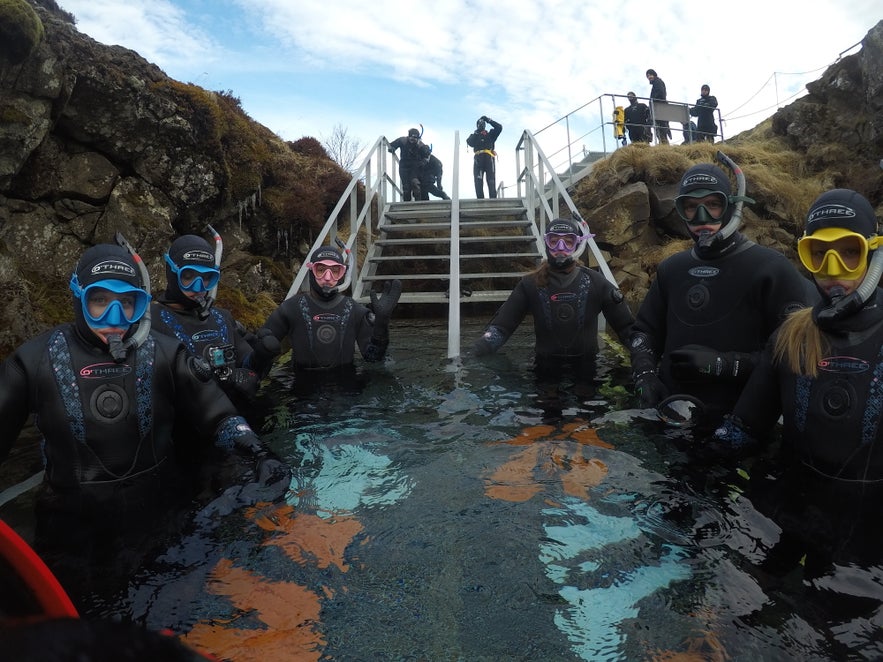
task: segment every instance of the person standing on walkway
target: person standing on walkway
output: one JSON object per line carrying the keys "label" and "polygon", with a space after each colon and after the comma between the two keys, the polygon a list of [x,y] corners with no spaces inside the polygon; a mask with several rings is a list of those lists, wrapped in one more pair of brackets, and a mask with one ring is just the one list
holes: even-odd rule
{"label": "person standing on walkway", "polygon": [[[651,84],[650,101],[666,101],[667,97],[666,86],[663,80],[659,77],[654,69],[648,69],[646,72],[646,77]],[[655,124],[657,141],[661,144],[668,144],[671,134],[668,120],[656,120]]]}
{"label": "person standing on walkway", "polygon": [[632,90],[627,93],[629,104],[624,110],[625,118],[625,124],[629,139],[631,143],[639,143],[637,142],[649,143],[652,139],[652,129],[650,123],[650,113],[647,105],[638,101],[636,95]]}
{"label": "person standing on walkway", "polygon": [[696,102],[695,106],[690,109],[690,115],[697,118],[697,130],[698,132],[697,141],[702,142],[704,141],[713,143],[718,127],[714,120],[714,112],[718,105],[718,102],[715,96],[710,95],[710,88],[708,84],[704,84],[701,88],[701,96]]}
{"label": "person standing on walkway", "polygon": [[[474,173],[476,197],[480,199],[484,198],[483,187],[484,179],[486,179],[490,198],[496,198],[495,161],[496,156],[495,147],[495,142],[502,131],[502,125],[486,116],[481,116],[476,123],[476,130],[466,138],[467,145],[474,149]],[[491,131],[486,130],[487,124],[491,125]]]}

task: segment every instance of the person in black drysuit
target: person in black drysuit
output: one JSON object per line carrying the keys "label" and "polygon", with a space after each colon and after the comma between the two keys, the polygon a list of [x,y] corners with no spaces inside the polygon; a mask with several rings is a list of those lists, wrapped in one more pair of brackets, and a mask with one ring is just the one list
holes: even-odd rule
{"label": "person in black drysuit", "polygon": [[630,142],[634,143],[638,142],[649,143],[652,139],[652,131],[650,119],[650,112],[647,105],[638,101],[635,93],[631,91],[626,94],[630,104],[624,110],[626,128],[628,132]]}
{"label": "person in black drysuit", "polygon": [[[502,125],[486,116],[483,116],[476,121],[476,130],[466,138],[467,145],[474,149],[474,164],[473,168],[476,196],[479,200],[484,198],[483,186],[486,178],[488,189],[488,198],[497,198],[495,171],[495,142],[502,131]],[[486,125],[491,124],[492,129],[487,132]]]}
{"label": "person in black drysuit", "polygon": [[535,333],[535,365],[543,374],[558,374],[561,366],[569,366],[589,377],[594,375],[596,357],[598,353],[598,314],[603,313],[621,341],[627,344],[632,330],[633,316],[620,290],[597,271],[578,264],[575,257],[580,254],[589,235],[583,225],[569,219],[554,219],[549,225],[545,234],[546,258],[537,269],[523,277],[472,347],[473,356],[484,356],[499,351],[528,313],[532,315]]}
{"label": "person in black drysuit", "polygon": [[[667,97],[666,87],[664,81],[659,77],[654,69],[647,69],[646,76],[651,85],[651,91],[649,97],[652,101],[665,101]],[[657,120],[655,123],[657,141],[662,144],[668,144],[671,137],[671,133],[668,120]]]}
{"label": "person in black drysuit", "polygon": [[696,140],[700,142],[704,141],[713,143],[718,128],[714,120],[714,110],[718,107],[718,102],[715,96],[710,95],[710,89],[709,85],[705,84],[701,88],[701,96],[696,102],[695,106],[690,109],[690,115],[697,118],[697,133]]}
{"label": "person in black drysuit", "polygon": [[[860,588],[862,572],[872,569],[872,580],[883,559],[883,537],[880,525],[880,505],[883,500],[883,403],[880,386],[883,381],[883,294],[878,285],[883,266],[878,221],[870,201],[852,189],[832,189],[819,196],[808,210],[804,235],[798,242],[799,259],[811,274],[821,299],[813,306],[791,314],[764,349],[763,355],[737,403],[707,445],[724,458],[749,452],[761,445],[776,453],[762,470],[754,470],[747,494],[753,505],[783,529],[778,540],[767,552],[759,569],[778,578],[796,570],[803,575],[801,602],[816,601],[816,609],[849,608],[851,623],[859,625],[880,612],[881,593],[849,592],[851,605],[836,605],[837,592],[824,590],[824,582],[846,569],[845,583]],[[782,421],[780,446],[771,444],[780,417]],[[810,581],[824,576],[822,583]]]}
{"label": "person in black drysuit", "polygon": [[399,172],[402,189],[402,201],[409,201],[422,199],[420,185],[421,165],[422,157],[420,151],[424,144],[420,139],[420,131],[415,128],[410,128],[407,136],[400,137],[389,143],[388,152],[394,154],[396,150],[400,150],[399,157]]}
{"label": "person in black drysuit", "polygon": [[[235,321],[230,311],[214,305],[214,296],[220,277],[215,252],[204,238],[195,235],[185,235],[174,240],[164,257],[166,265],[166,289],[151,305],[151,318],[153,330],[177,338],[193,356],[203,359],[211,366],[216,380],[234,404],[241,409],[254,398],[259,386],[260,377],[252,367],[253,349],[242,326]],[[261,350],[274,356],[279,353],[278,343],[271,337],[253,340]]]}
{"label": "person in black drysuit", "polygon": [[421,180],[422,200],[429,200],[429,194],[445,200],[450,200],[450,197],[444,192],[442,187],[443,165],[441,161],[433,155],[430,146],[424,145],[421,149],[421,155],[424,157],[421,165]]}
{"label": "person in black drysuit", "polygon": [[703,162],[688,169],[682,177],[675,205],[695,243],[694,248],[677,253],[659,263],[656,277],[638,311],[630,348],[634,382],[642,407],[655,407],[670,394],[686,394],[699,399],[706,407],[706,416],[698,422],[697,430],[716,427],[725,413],[732,409],[767,340],[787,314],[814,301],[811,285],[783,254],[750,241],[738,231],[738,218],[733,219],[739,197],[731,194],[730,180],[718,166]]}
{"label": "person in black drysuit", "polygon": [[202,444],[202,439],[172,438],[175,416],[185,415],[202,436],[221,448],[258,460],[254,472],[261,484],[280,483],[286,490],[291,471],[269,452],[212,378],[207,364],[191,356],[178,340],[149,331],[149,285],[143,263],[130,250],[114,244],[100,244],[85,250],[71,277],[75,321],[54,327],[23,344],[0,365],[0,461],[5,459],[31,414],[41,435],[45,475],[38,492],[35,547],[76,603],[107,582],[127,580],[136,565],[133,552],[152,539],[153,529],[173,519],[168,508],[191,499],[186,476],[176,461],[175,444]]}
{"label": "person in black drysuit", "polygon": [[[270,335],[281,342],[287,338],[291,346],[291,362],[296,374],[301,371],[324,371],[353,367],[356,344],[366,362],[378,362],[384,359],[389,342],[389,321],[401,293],[401,282],[397,279],[386,283],[382,294],[371,292],[371,305],[365,306],[338,291],[348,268],[342,254],[335,247],[325,246],[315,250],[309,259],[309,290],[297,294],[286,300],[271,314],[258,332],[258,336]],[[261,373],[264,369],[264,359],[259,359],[257,368]]]}

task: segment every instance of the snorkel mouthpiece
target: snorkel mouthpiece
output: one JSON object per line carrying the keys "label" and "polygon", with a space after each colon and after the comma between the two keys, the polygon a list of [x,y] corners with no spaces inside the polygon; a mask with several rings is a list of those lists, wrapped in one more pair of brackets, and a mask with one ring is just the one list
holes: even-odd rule
{"label": "snorkel mouthpiece", "polygon": [[128,348],[123,342],[121,334],[110,334],[106,337],[109,347],[109,352],[116,363],[119,363],[125,360]]}
{"label": "snorkel mouthpiece", "polygon": [[832,303],[835,303],[841,299],[847,294],[846,289],[842,286],[837,285],[833,287],[829,290],[828,294],[831,299]]}
{"label": "snorkel mouthpiece", "polygon": [[699,248],[706,248],[711,247],[716,238],[718,233],[706,229],[702,229],[698,234],[696,239],[696,243]]}

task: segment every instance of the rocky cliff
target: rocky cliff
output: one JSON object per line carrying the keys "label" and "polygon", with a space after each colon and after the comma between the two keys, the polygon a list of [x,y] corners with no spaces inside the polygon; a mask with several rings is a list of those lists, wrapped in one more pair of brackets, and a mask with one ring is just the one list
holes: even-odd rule
{"label": "rocky cliff", "polygon": [[[0,312],[0,357],[32,334],[71,316],[67,281],[76,259],[86,246],[109,239],[119,229],[145,258],[155,283],[163,283],[162,253],[176,234],[203,233],[210,222],[225,239],[224,280],[220,301],[248,324],[256,326],[283,296],[315,230],[321,227],[350,177],[327,157],[318,141],[308,137],[289,144],[245,115],[232,92],[213,92],[171,79],[132,50],[102,45],[80,33],[53,0],[0,0],[0,286],[5,296]],[[591,177],[579,184],[573,197],[601,243],[630,302],[637,307],[661,257],[689,243],[673,210],[673,199],[680,174],[695,161],[710,160],[719,146],[745,170],[749,195],[757,201],[745,211],[745,232],[761,243],[776,246],[791,256],[806,208],[819,192],[834,185],[857,188],[879,206],[883,197],[883,174],[877,164],[883,154],[883,21],[869,32],[859,53],[843,58],[809,87],[809,95],[778,111],[770,121],[721,145],[628,146],[597,164]]]}
{"label": "rocky cliff", "polygon": [[111,239],[118,230],[144,255],[155,283],[164,283],[161,255],[175,235],[190,232],[203,234],[211,223],[225,238],[225,294],[240,315],[260,322],[288,287],[303,244],[323,223],[350,179],[311,137],[289,144],[247,116],[231,92],[212,92],[173,80],[130,49],[102,45],[77,31],[69,16],[51,0],[0,0],[0,286],[5,296],[0,312],[0,356],[40,329],[71,316],[67,281],[77,256],[89,245]]}

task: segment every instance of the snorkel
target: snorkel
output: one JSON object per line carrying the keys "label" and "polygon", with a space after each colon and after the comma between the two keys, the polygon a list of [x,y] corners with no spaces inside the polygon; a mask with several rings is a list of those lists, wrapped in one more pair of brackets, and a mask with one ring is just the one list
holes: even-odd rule
{"label": "snorkel", "polygon": [[[150,308],[148,304],[143,315],[138,322],[138,327],[132,335],[124,342],[120,334],[112,334],[107,337],[110,353],[116,364],[124,361],[129,349],[137,349],[147,338],[151,328],[150,313]],[[150,280],[148,271],[143,261],[130,244],[120,232],[115,232],[115,243],[129,252],[138,267],[142,283],[142,287],[150,296]]]}
{"label": "snorkel", "polygon": [[586,249],[589,238],[594,236],[589,230],[588,224],[584,220],[579,213],[579,212],[574,209],[571,214],[574,221],[576,221],[582,233],[583,240],[581,241],[579,246],[572,256],[574,261],[577,262]]}
{"label": "snorkel", "polygon": [[348,259],[347,271],[342,283],[338,284],[336,289],[340,292],[345,291],[350,286],[352,279],[352,274],[355,269],[355,256],[354,254],[339,237],[335,237],[335,242],[340,249]]}
{"label": "snorkel", "polygon": [[[205,298],[201,303],[197,312],[199,318],[203,320],[207,318],[210,310],[217,298],[218,286],[218,282],[210,290]],[[220,273],[221,261],[223,253],[223,241],[221,236],[209,223],[206,228],[212,233],[215,244],[215,266]]]}
{"label": "snorkel", "polygon": [[716,232],[701,232],[697,239],[697,248],[710,248],[714,243],[725,244],[740,229],[743,212],[743,202],[748,201],[754,202],[745,196],[746,187],[744,174],[738,165],[721,151],[717,151],[715,158],[719,162],[725,165],[733,174],[736,179],[737,187],[736,195],[729,197],[728,202],[735,202],[733,212],[728,222]]}
{"label": "snorkel", "polygon": [[829,321],[833,322],[849,316],[861,309],[873,295],[876,290],[883,272],[883,251],[877,249],[871,258],[868,268],[860,285],[849,295],[832,298],[832,305],[818,310],[817,321],[822,325]]}

